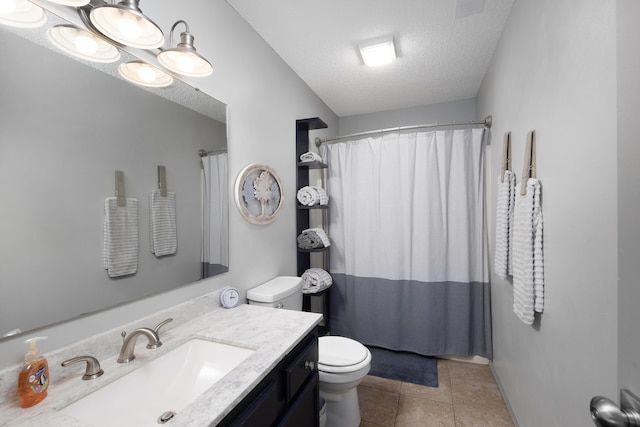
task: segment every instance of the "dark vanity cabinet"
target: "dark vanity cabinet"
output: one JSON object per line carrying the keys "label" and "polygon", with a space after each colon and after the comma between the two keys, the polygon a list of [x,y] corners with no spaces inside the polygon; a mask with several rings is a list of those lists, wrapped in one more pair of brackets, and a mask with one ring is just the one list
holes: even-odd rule
{"label": "dark vanity cabinet", "polygon": [[318,358],[318,338],[317,329],[309,334],[261,381],[259,385],[217,425],[223,427],[319,427],[319,384],[317,368]]}

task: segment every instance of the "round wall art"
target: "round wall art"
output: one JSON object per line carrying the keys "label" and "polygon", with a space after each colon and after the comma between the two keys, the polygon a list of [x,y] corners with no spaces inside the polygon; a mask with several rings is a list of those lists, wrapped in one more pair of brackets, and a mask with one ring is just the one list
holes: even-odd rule
{"label": "round wall art", "polygon": [[268,166],[260,164],[250,164],[243,169],[239,174],[235,183],[235,200],[238,208],[245,219],[252,224],[267,224],[273,222],[279,213],[282,205],[282,186],[279,178],[275,171]]}

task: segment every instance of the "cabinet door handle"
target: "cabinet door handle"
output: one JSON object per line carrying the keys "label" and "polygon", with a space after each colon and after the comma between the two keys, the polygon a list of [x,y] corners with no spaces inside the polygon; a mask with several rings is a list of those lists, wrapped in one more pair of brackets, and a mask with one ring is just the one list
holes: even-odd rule
{"label": "cabinet door handle", "polygon": [[304,367],[306,370],[313,371],[315,370],[315,363],[312,361],[305,361]]}

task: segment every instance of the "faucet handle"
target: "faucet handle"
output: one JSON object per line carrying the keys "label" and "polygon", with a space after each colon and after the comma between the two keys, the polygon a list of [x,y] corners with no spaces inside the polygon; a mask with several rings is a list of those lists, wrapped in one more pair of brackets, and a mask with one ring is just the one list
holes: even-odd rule
{"label": "faucet handle", "polygon": [[145,347],[148,349],[155,349],[161,346],[163,344],[162,343],[159,339],[159,329],[163,326],[172,321],[173,321],[173,318],[169,318],[161,322],[153,328],[153,330],[157,335],[159,340],[155,343],[150,343]]}
{"label": "faucet handle", "polygon": [[172,321],[173,321],[173,318],[169,318],[161,322],[156,326],[152,329],[157,333],[159,333],[159,329],[163,326]]}
{"label": "faucet handle", "polygon": [[85,374],[82,377],[83,380],[91,380],[99,377],[105,373],[101,368],[99,362],[95,357],[89,356],[79,356],[66,360],[61,363],[61,366],[65,367],[72,364],[80,362],[86,362]]}

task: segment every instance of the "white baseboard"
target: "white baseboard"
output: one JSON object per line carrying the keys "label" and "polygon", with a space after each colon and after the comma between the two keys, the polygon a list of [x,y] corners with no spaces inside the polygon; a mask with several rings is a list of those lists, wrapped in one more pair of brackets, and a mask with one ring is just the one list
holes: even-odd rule
{"label": "white baseboard", "polygon": [[487,365],[489,364],[489,360],[487,358],[479,356],[453,356],[446,355],[442,356],[438,356],[438,358],[449,360],[464,362],[471,363]]}

